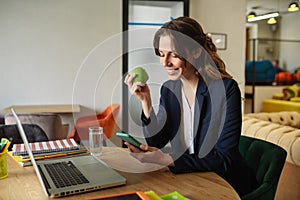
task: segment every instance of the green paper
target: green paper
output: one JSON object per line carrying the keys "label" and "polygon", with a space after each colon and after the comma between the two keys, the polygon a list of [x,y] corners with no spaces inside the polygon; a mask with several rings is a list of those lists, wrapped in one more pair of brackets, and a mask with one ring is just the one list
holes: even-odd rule
{"label": "green paper", "polygon": [[176,191],[172,192],[168,194],[167,194],[160,197],[164,200],[188,200],[190,199],[186,198]]}

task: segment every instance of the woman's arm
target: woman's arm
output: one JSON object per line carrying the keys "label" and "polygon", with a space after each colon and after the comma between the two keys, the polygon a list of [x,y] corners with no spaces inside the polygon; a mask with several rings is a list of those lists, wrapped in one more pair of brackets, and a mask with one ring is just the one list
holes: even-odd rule
{"label": "woman's arm", "polygon": [[172,141],[172,136],[176,135],[179,129],[180,123],[181,113],[180,115],[181,110],[179,101],[179,97],[174,94],[174,88],[180,84],[180,81],[176,82],[172,81],[168,81],[161,86],[160,97],[160,102],[157,114],[152,110],[148,119],[143,112],[141,117],[143,124],[143,132],[148,145],[156,147],[160,149],[164,147],[171,139]]}

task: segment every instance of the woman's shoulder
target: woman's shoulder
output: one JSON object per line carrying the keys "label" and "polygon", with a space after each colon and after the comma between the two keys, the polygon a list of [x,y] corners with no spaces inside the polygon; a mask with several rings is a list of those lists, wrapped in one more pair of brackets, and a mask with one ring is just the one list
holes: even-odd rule
{"label": "woman's shoulder", "polygon": [[208,88],[211,83],[213,87],[214,85],[215,87],[218,86],[224,85],[226,89],[227,88],[234,87],[238,87],[238,85],[237,81],[232,78],[223,78],[219,79],[216,79],[210,82],[209,81]]}
{"label": "woman's shoulder", "polygon": [[164,82],[161,88],[160,93],[161,95],[165,97],[168,96],[171,98],[172,97],[175,95],[176,96],[180,95],[181,87],[181,82],[176,80],[177,81],[169,80],[165,82]]}
{"label": "woman's shoulder", "polygon": [[237,81],[232,78],[225,78],[221,79],[223,80],[225,86],[229,85],[227,86],[234,86],[232,85],[237,86],[238,86]]}
{"label": "woman's shoulder", "polygon": [[168,80],[164,82],[162,86],[162,90],[163,88],[172,90],[181,86],[181,81],[179,80],[174,80],[176,81],[172,80]]}
{"label": "woman's shoulder", "polygon": [[238,92],[240,91],[237,81],[231,78],[223,78],[223,82],[224,82],[225,89],[228,93],[230,91],[234,92]]}
{"label": "woman's shoulder", "polygon": [[239,88],[237,81],[231,78],[221,78],[223,79],[218,79],[212,82],[213,85],[207,87],[213,87],[211,88],[218,87],[216,88],[222,87],[222,84],[224,88],[227,92],[231,91],[235,91],[240,89]]}
{"label": "woman's shoulder", "polygon": [[[175,80],[177,81],[171,80],[166,80],[168,81],[164,82],[161,89],[164,90],[169,90],[174,91],[181,88],[181,84],[180,80]],[[238,85],[237,81],[231,78],[222,78],[220,81],[222,81],[226,89],[228,89],[239,88]],[[218,81],[213,81],[213,83],[218,84],[220,84],[220,82]],[[222,85],[218,85],[220,86]]]}

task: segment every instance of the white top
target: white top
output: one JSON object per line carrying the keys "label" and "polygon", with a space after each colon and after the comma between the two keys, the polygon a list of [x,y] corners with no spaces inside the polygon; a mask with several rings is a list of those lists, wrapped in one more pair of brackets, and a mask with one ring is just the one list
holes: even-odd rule
{"label": "white top", "polygon": [[193,133],[194,123],[194,102],[193,105],[189,106],[187,99],[182,88],[182,103],[183,107],[182,114],[183,128],[183,132],[182,132],[185,145],[189,149],[189,153],[192,154],[194,153]]}

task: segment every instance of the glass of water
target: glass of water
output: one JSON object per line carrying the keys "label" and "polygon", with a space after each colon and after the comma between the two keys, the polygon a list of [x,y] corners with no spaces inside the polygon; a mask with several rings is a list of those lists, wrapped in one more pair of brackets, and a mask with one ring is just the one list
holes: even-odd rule
{"label": "glass of water", "polygon": [[92,155],[97,156],[101,155],[103,146],[103,128],[99,126],[100,127],[89,127],[89,136],[90,152]]}

